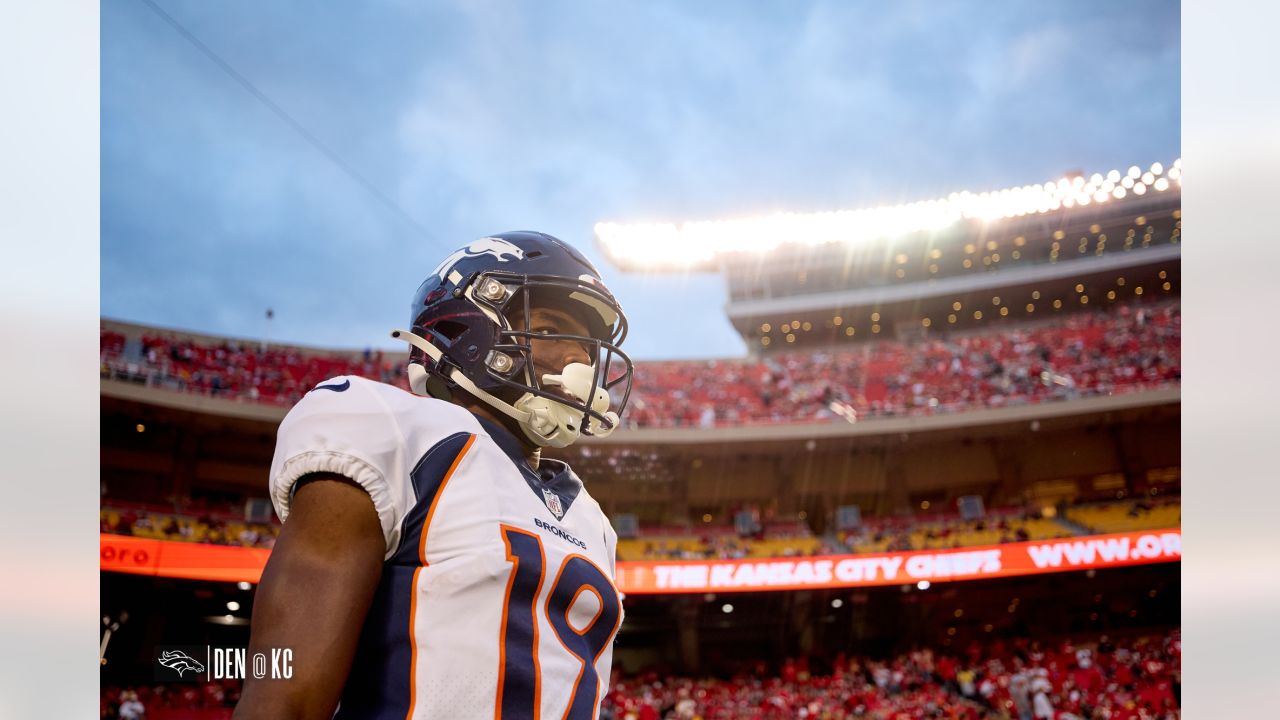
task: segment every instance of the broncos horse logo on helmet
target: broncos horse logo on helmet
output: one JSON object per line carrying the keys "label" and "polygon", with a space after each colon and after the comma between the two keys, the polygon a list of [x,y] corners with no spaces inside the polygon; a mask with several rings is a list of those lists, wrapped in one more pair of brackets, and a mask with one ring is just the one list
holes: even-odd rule
{"label": "broncos horse logo on helmet", "polygon": [[[412,344],[408,373],[413,392],[451,401],[460,390],[517,421],[524,433],[539,446],[565,447],[583,435],[606,436],[616,428],[630,393],[633,363],[619,347],[627,334],[626,316],[590,261],[567,243],[541,232],[515,231],[482,238],[450,254],[416,291],[410,310],[411,331],[397,330],[391,334]],[[588,348],[592,364],[570,363],[558,374],[535,374],[530,347],[533,339],[574,341]],[[589,335],[533,333],[528,323],[532,306],[558,307],[585,321]],[[510,317],[523,308],[523,327],[513,327]],[[554,386],[563,392],[553,393],[545,388]]]}
{"label": "broncos horse logo on helmet", "polygon": [[467,246],[459,249],[450,254],[436,269],[434,273],[442,280],[446,279],[445,275],[461,258],[490,254],[494,256],[499,262],[507,262],[508,256],[515,260],[523,260],[524,252],[517,246],[503,239],[495,237],[485,237],[471,243]]}

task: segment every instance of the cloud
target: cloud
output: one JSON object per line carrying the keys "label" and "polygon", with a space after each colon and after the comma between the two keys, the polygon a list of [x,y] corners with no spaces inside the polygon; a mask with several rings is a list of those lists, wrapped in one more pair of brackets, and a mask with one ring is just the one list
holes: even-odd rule
{"label": "cloud", "polygon": [[1177,5],[1151,3],[1047,9],[1018,3],[592,3],[483,1],[427,4],[388,2],[318,9],[298,3],[219,5],[175,1],[165,7],[426,229],[422,234],[342,172],[137,2],[102,6],[103,314],[228,334],[258,335],[265,306],[277,309],[276,339],[340,345],[387,344],[384,328],[401,322],[405,299],[445,252],[481,234],[515,228],[547,230],[577,244],[594,258],[632,316],[631,350],[638,356],[724,356],[744,351],[721,310],[727,294],[718,276],[627,276],[604,264],[590,241],[597,220],[686,220],[773,211],[831,209],[933,197],[958,189],[999,187],[1047,179],[1073,166],[1099,169],[1172,158],[1179,149]]}

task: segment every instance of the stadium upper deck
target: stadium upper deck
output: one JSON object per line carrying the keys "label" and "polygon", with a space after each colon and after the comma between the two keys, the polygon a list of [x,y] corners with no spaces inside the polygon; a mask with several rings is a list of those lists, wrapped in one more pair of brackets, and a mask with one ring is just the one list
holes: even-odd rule
{"label": "stadium upper deck", "polygon": [[[637,363],[634,396],[625,418],[630,428],[703,428],[849,421],[871,417],[933,415],[1176,387],[1180,377],[1180,307],[1168,273],[1160,269],[1148,283],[1110,277],[1110,289],[1064,288],[1065,300],[1046,294],[1021,306],[1008,296],[954,303],[952,319],[962,310],[990,320],[967,331],[893,340],[884,338],[852,347],[797,351],[761,359]],[[359,375],[405,387],[402,355],[260,347],[249,341],[208,338],[104,321],[101,333],[102,378],[215,398],[255,401],[279,407],[292,404],[314,385],[336,375]],[[798,322],[785,330],[791,338],[808,330]],[[1129,290],[1130,301],[1121,303],[1118,291]],[[1085,312],[1062,310],[1065,304]]]}
{"label": "stadium upper deck", "polygon": [[[947,198],[892,207],[830,213],[787,214],[727,221],[636,225],[601,223],[596,229],[598,243],[621,268],[632,270],[716,270],[725,274],[729,289],[727,313],[751,349],[764,353],[794,344],[800,346],[853,341],[872,334],[903,335],[945,326],[966,327],[983,319],[959,308],[997,297],[1016,314],[1043,311],[1078,284],[1093,292],[1132,296],[1176,280],[1179,269],[1181,160],[1168,167],[1129,168],[988,193],[954,193]],[[1117,277],[1128,277],[1128,287],[1110,285]]]}

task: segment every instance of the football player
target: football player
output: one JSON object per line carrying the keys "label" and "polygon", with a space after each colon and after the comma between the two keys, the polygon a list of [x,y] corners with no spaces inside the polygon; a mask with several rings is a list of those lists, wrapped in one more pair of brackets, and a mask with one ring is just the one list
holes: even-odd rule
{"label": "football player", "polygon": [[412,393],[359,377],[341,376],[317,385],[291,410],[280,426],[270,477],[270,495],[283,526],[256,593],[248,656],[289,647],[294,668],[290,679],[247,679],[235,719],[254,718],[595,718],[608,687],[614,638],[624,616],[614,579],[616,535],[600,507],[566,463],[540,457],[542,447],[564,448],[584,435],[605,436],[615,430],[630,391],[632,363],[619,348],[628,328],[624,314],[590,262],[568,244],[539,232],[510,232],[478,240],[448,256],[422,284],[411,303],[411,329],[391,333],[411,344],[408,372]]}

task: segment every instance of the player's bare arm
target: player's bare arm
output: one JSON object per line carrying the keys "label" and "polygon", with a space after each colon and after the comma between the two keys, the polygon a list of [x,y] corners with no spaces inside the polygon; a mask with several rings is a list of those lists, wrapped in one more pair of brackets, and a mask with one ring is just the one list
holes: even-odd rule
{"label": "player's bare arm", "polygon": [[385,544],[373,503],[365,490],[338,474],[313,474],[300,479],[290,513],[264,571],[254,606],[248,655],[263,651],[270,657],[270,648],[292,648],[294,671],[291,679],[246,679],[242,698],[233,716],[235,720],[331,718],[349,672],[359,634],[380,576]]}

